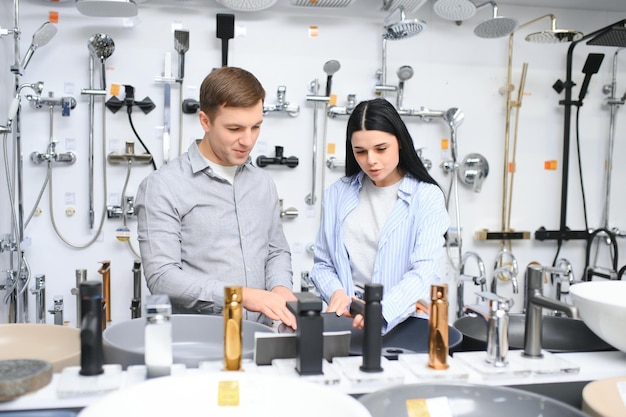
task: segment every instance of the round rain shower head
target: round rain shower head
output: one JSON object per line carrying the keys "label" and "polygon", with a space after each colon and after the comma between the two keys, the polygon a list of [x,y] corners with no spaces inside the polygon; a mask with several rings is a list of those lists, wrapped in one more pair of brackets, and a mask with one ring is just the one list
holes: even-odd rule
{"label": "round rain shower head", "polygon": [[505,17],[496,16],[479,23],[474,29],[474,33],[481,38],[498,38],[506,36],[514,32],[517,27],[518,23],[516,19]]}
{"label": "round rain shower head", "polygon": [[80,13],[86,16],[99,17],[132,17],[138,15],[138,9],[135,0],[76,0],[76,7]]}
{"label": "round rain shower head", "polygon": [[336,60],[329,60],[324,64],[323,69],[325,73],[329,76],[331,76],[335,74],[341,67],[340,63]]}
{"label": "round rain shower head", "polygon": [[573,30],[562,29],[564,30],[555,29],[557,30],[547,30],[535,33],[530,34],[526,36],[525,40],[531,42],[548,44],[553,43],[566,43],[581,40],[583,36],[583,33]]}
{"label": "round rain shower head", "polygon": [[217,0],[217,2],[221,4],[230,9],[243,12],[258,11],[266,9],[272,7],[278,0]]}
{"label": "round rain shower head", "polygon": [[88,48],[91,54],[96,58],[102,61],[106,60],[107,58],[111,56],[115,49],[115,45],[113,39],[109,36],[103,33],[97,33],[90,37],[88,41]]}
{"label": "round rain shower head", "polygon": [[469,0],[436,0],[433,6],[434,12],[439,16],[444,19],[452,21],[461,21],[469,19],[475,15],[477,8],[475,4]]}
{"label": "round rain shower head", "polygon": [[416,35],[422,32],[426,24],[426,23],[418,19],[414,19],[412,20],[405,20],[385,26],[384,29],[383,38],[390,40],[396,40],[405,39]]}
{"label": "round rain shower head", "polygon": [[397,76],[400,81],[403,82],[413,77],[414,73],[413,67],[406,65],[400,67],[397,71]]}

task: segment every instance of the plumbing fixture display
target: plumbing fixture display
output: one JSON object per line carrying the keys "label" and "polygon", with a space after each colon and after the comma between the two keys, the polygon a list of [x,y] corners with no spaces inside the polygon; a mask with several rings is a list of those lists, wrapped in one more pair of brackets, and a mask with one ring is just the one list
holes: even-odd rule
{"label": "plumbing fixture display", "polygon": [[433,10],[438,16],[444,19],[457,22],[463,21],[471,18],[476,14],[477,8],[476,4],[469,0],[435,0],[433,4]]}
{"label": "plumbing fixture display", "polygon": [[[565,91],[564,98],[558,102],[564,106],[563,150],[562,165],[560,212],[560,224],[558,230],[547,230],[543,226],[535,231],[535,240],[557,240],[557,253],[554,259],[557,259],[562,245],[564,241],[575,239],[588,240],[590,233],[587,224],[584,230],[573,230],[567,226],[568,184],[570,153],[570,139],[572,119],[572,107],[576,107],[578,112],[582,104],[583,92],[579,93],[579,101],[573,100],[573,88],[575,84],[572,77],[573,55],[576,46],[581,42],[586,41],[586,45],[597,46],[616,47],[621,48],[626,46],[626,40],[623,36],[626,20],[621,20],[572,41],[568,48],[566,63],[566,80],[555,83],[556,92]],[[585,64],[586,77],[590,77],[599,61],[599,56],[587,58],[589,62]]]}
{"label": "plumbing fixture display", "polygon": [[[465,282],[471,282],[475,285],[480,286],[480,292],[486,292],[486,272],[484,263],[481,257],[476,252],[468,251],[463,254],[463,255],[459,272],[457,279],[457,318],[461,318],[463,316],[465,304],[464,297],[464,286]],[[467,275],[465,269],[469,260],[474,260],[478,270],[478,275]]]}
{"label": "plumbing fixture display", "polygon": [[141,285],[142,281],[141,268],[141,260],[135,260],[133,264],[133,296],[130,307],[131,313],[131,319],[137,318],[141,317]]}
{"label": "plumbing fixture display", "polygon": [[286,157],[283,156],[284,148],[281,146],[275,146],[275,157],[269,157],[262,155],[258,156],[256,160],[256,165],[262,168],[270,165],[285,165],[291,168],[297,167],[299,162],[298,158],[294,156]]}
{"label": "plumbing fixture display", "polygon": [[519,292],[519,287],[517,277],[519,269],[517,260],[513,253],[506,249],[501,249],[496,255],[494,261],[493,274],[491,282],[491,291],[493,294],[497,294],[497,285],[499,281],[510,282],[512,286],[512,290],[515,295]]}
{"label": "plumbing fixture display", "polygon": [[222,41],[221,45],[222,61],[222,67],[228,66],[228,43],[229,39],[233,39],[235,34],[235,15],[231,14],[227,14],[218,13],[216,16],[216,37]]}
{"label": "plumbing fixture display", "polygon": [[[115,49],[115,43],[111,37],[103,33],[96,33],[90,37],[87,44],[89,52],[89,88],[81,90],[81,94],[89,96],[89,149],[88,153],[89,169],[89,228],[93,229],[95,218],[94,195],[94,141],[95,119],[95,96],[102,97],[102,110],[101,114],[102,122],[102,139],[103,149],[105,149],[106,135],[106,108],[105,101],[107,92],[106,81],[106,69],[105,62],[113,53]],[[98,90],[95,86],[95,63],[97,59],[100,63],[100,84]],[[104,192],[106,199],[106,164],[104,164],[103,172],[104,182],[105,183]],[[100,228],[104,220],[104,209],[101,217]]]}
{"label": "plumbing fixture display", "polygon": [[173,363],[172,330],[172,325],[171,321],[172,309],[169,296],[160,294],[154,295],[151,294],[146,297],[146,320],[144,336],[145,364],[147,368],[147,377],[152,378],[170,375],[171,367]]}
{"label": "plumbing fixture display", "polygon": [[285,217],[291,219],[295,218],[299,215],[297,208],[293,207],[284,208],[282,199],[279,200],[280,210],[280,217],[283,218]]}
{"label": "plumbing fixture display", "polygon": [[503,37],[512,33],[518,27],[518,21],[513,18],[498,16],[498,5],[493,1],[488,1],[476,6],[477,11],[488,6],[492,6],[492,17],[481,22],[474,29],[474,34],[482,38],[496,38]]}
{"label": "plumbing fixture display", "polygon": [[62,296],[55,296],[53,299],[53,309],[47,311],[54,316],[53,322],[54,320],[54,325],[58,325],[63,326],[64,324],[64,305]]}
{"label": "plumbing fixture display", "polygon": [[139,108],[145,114],[150,113],[156,106],[147,95],[143,100],[135,100],[135,88],[131,85],[124,85],[125,95],[123,100],[118,99],[116,96],[112,96],[106,103],[107,108],[114,113],[126,106],[128,114],[132,113],[132,107],[135,106]]}
{"label": "plumbing fixture display", "polygon": [[[397,86],[387,85],[387,40],[399,40],[409,38],[421,33],[426,25],[426,23],[418,19],[408,20],[406,18],[405,11],[403,6],[398,6],[391,11],[384,21],[384,25],[382,36],[382,68],[376,73],[379,81],[375,87],[375,93],[384,98],[386,92],[396,92]],[[401,20],[393,23],[389,23],[390,19],[396,12],[400,12]]]}
{"label": "plumbing fixture display", "polygon": [[309,292],[295,293],[297,301],[287,303],[287,307],[295,316],[297,320],[296,341],[296,363],[295,368],[299,375],[319,375],[323,374],[323,350],[324,340],[323,335],[324,321],[321,315],[322,307],[322,302],[319,297]]}
{"label": "plumbing fixture display", "polygon": [[360,370],[364,372],[382,372],[381,362],[382,342],[381,327],[382,329],[382,306],[381,302],[383,293],[383,286],[380,284],[365,284],[364,298],[365,304],[364,320],[363,347],[363,361]]}
{"label": "plumbing fixture display", "polygon": [[223,311],[224,327],[224,371],[242,371],[242,287],[238,286],[228,286],[224,288],[224,307]]}
{"label": "plumbing fixture display", "polygon": [[111,321],[111,283],[110,266],[111,262],[107,260],[105,261],[101,261],[101,266],[98,271],[102,276],[102,302],[105,314],[104,319],[102,324],[103,328],[103,331],[106,327],[107,323]]}
{"label": "plumbing fixture display", "polygon": [[[174,30],[175,48],[178,54],[178,77],[177,81],[179,84],[179,110],[182,106],[183,100],[183,86],[185,70],[185,54],[189,51],[190,33],[186,30]],[[178,152],[179,157],[182,153],[183,149],[183,123],[182,112],[179,111],[179,129]]]}
{"label": "plumbing fixture display", "polygon": [[539,358],[543,357],[541,342],[542,322],[543,315],[541,310],[544,308],[561,311],[571,318],[578,318],[578,309],[572,305],[566,304],[543,295],[543,285],[544,269],[541,265],[535,264],[531,264],[527,267],[525,279],[525,307],[526,317],[524,339],[524,345],[523,356],[534,358]]}
{"label": "plumbing fixture display", "polygon": [[449,353],[448,332],[448,288],[447,284],[431,285],[431,296],[429,326],[429,348],[428,367],[437,370],[448,369],[447,358]]}
{"label": "plumbing fixture display", "polygon": [[86,281],[80,284],[81,310],[81,330],[80,334],[81,344],[81,366],[79,374],[85,376],[93,376],[102,374],[104,372],[103,367],[104,360],[103,353],[102,328],[103,317],[102,316],[102,283],[95,281]]}
{"label": "plumbing fixture display", "polygon": [[87,280],[87,269],[75,269],[75,278],[76,282],[75,287],[71,289],[71,294],[76,296],[76,327],[80,328],[81,319],[82,315],[81,314],[81,310],[80,285]]}
{"label": "plumbing fixture display", "polygon": [[295,117],[299,115],[300,107],[297,105],[293,105],[286,101],[286,86],[278,86],[277,91],[277,102],[274,104],[264,104],[263,109],[263,114],[265,115],[276,112],[283,112],[287,114],[292,117]]}
{"label": "plumbing fixture display", "polygon": [[332,105],[328,106],[327,115],[330,118],[335,118],[338,116],[349,116],[352,112],[356,106],[357,102],[355,94],[349,94],[347,97],[347,102],[346,106],[340,107],[341,106]]}
{"label": "plumbing fixture display", "polygon": [[138,9],[135,0],[76,0],[76,7],[79,12],[85,16],[98,17],[133,17],[138,15]]}
{"label": "plumbing fixture display", "polygon": [[21,62],[17,70],[20,75],[25,70],[29,63],[36,49],[41,46],[45,46],[57,32],[57,26],[49,22],[45,22],[33,35],[31,44],[28,49]]}
{"label": "plumbing fixture display", "polygon": [[36,323],[46,323],[45,316],[46,311],[45,306],[45,275],[37,275],[35,278],[35,284],[31,291],[35,296],[36,312]]}

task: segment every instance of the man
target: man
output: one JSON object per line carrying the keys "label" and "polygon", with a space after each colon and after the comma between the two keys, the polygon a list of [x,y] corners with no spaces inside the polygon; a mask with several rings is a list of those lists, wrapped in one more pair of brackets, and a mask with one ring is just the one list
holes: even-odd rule
{"label": "man", "polygon": [[246,310],[244,319],[258,321],[280,320],[286,325],[296,328],[296,320],[285,304],[296,299],[292,292],[292,275],[290,251],[280,223],[279,200],[273,179],[262,170],[252,165],[249,155],[260,133],[263,116],[264,89],[254,75],[240,68],[224,67],[210,73],[201,84],[199,121],[204,131],[203,138],[192,143],[187,153],[171,161],[142,181],[137,192],[136,205],[138,212],[138,238],[147,284],[152,294],[168,294],[175,313],[220,314],[224,306],[224,286],[243,286],[242,303]]}

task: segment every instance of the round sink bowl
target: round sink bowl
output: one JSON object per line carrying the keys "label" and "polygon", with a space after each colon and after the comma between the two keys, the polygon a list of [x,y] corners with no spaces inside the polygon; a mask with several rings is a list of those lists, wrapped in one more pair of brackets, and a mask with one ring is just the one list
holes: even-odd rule
{"label": "round sink bowl", "polygon": [[[409,415],[431,415],[426,413],[420,414],[420,403],[408,400],[429,399],[439,397],[445,397],[454,416],[473,417],[496,416],[519,417],[539,416],[562,417],[587,417],[587,415],[571,406],[544,396],[513,388],[465,384],[412,384],[392,387],[361,396],[359,400],[369,411],[372,417],[404,416]],[[410,414],[409,409],[416,412]]]}
{"label": "round sink bowl", "polygon": [[364,406],[354,398],[330,387],[300,379],[273,375],[241,372],[202,372],[151,379],[104,396],[81,411],[78,417],[125,416],[142,416],[161,417],[201,415],[205,416],[280,417],[316,417],[327,415],[330,408],[332,415],[356,417],[371,417]]}
{"label": "round sink bowl", "polygon": [[80,330],[76,328],[47,324],[24,323],[0,324],[0,360],[17,359],[35,359],[42,360],[52,363],[54,373],[61,372],[66,366],[80,366]]}
{"label": "round sink bowl", "polygon": [[[562,352],[581,352],[614,350],[614,348],[592,332],[582,320],[553,316],[542,316],[542,349],[555,353]],[[487,324],[483,318],[466,316],[456,320],[452,325],[463,334],[463,342],[453,350],[455,351],[478,351],[486,349],[487,333]],[[510,314],[508,334],[509,338],[509,348],[514,349],[524,349],[525,315],[521,314]]]}
{"label": "round sink bowl", "polygon": [[593,332],[608,343],[621,351],[626,352],[626,333],[625,329],[626,317],[626,281],[616,280],[608,280],[606,281],[594,281],[578,283],[570,287],[570,294],[573,304],[578,308],[580,317]]}
{"label": "round sink bowl", "polygon": [[[223,360],[224,321],[222,316],[206,315],[194,315],[180,314],[171,316],[172,330],[172,344],[173,362],[177,364],[183,364],[191,368],[197,368],[200,362],[207,361]],[[146,318],[138,318],[110,325],[103,333],[104,362],[108,364],[120,364],[125,368],[131,365],[141,365],[145,363],[144,356]],[[254,332],[275,332],[270,327],[254,322],[243,320],[242,325],[242,353],[244,358],[252,358],[254,351]]]}

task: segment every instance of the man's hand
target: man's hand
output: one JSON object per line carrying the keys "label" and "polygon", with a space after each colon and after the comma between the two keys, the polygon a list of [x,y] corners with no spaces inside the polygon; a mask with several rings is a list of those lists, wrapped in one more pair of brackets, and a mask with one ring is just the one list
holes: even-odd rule
{"label": "man's hand", "polygon": [[[271,292],[263,290],[244,287],[242,290],[242,303],[243,307],[250,311],[261,313],[273,320],[281,320],[285,325],[296,329],[296,317],[287,309],[286,301],[295,301],[296,297],[285,286],[283,290],[277,289],[280,287],[275,287]],[[288,300],[286,297],[290,297]]]}

